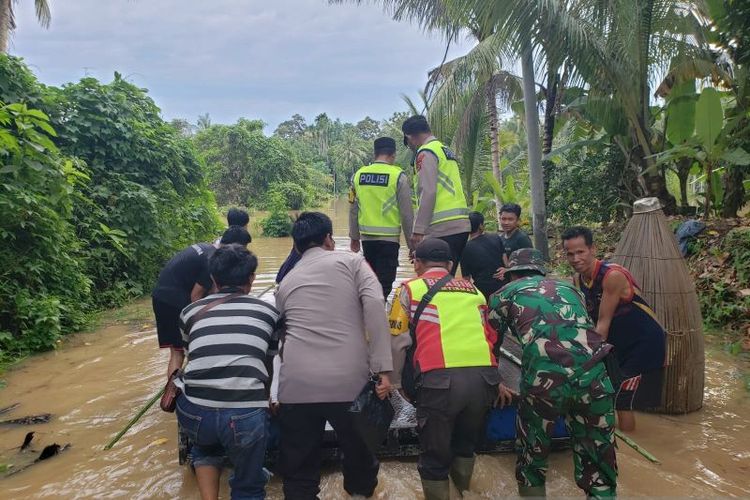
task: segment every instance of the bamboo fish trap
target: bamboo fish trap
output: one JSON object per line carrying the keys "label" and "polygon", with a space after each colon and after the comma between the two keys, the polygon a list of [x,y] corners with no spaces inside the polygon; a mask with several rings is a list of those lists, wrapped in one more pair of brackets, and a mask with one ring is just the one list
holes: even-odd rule
{"label": "bamboo fish trap", "polygon": [[703,402],[705,362],[701,312],[694,284],[678,248],[676,239],[669,226],[657,198],[646,198],[635,201],[633,214],[616,248],[613,261],[629,269],[640,286],[643,295],[655,312],[667,335],[667,365],[664,378],[662,405],[657,411],[668,413],[686,413],[700,409]]}

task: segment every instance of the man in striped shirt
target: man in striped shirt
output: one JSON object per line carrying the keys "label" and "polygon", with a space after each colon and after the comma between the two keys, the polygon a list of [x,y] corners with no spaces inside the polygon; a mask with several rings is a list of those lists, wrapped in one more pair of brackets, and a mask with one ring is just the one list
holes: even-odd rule
{"label": "man in striped shirt", "polygon": [[187,306],[180,315],[180,325],[188,359],[184,374],[175,382],[182,391],[177,401],[177,415],[180,426],[192,443],[193,464],[202,498],[218,498],[219,483],[224,457],[228,457],[235,468],[229,481],[232,498],[264,499],[267,475],[263,468],[268,428],[268,390],[271,360],[278,347],[277,331],[279,314],[275,308],[262,301],[248,296],[258,263],[257,258],[241,245],[227,245],[216,250],[209,260],[209,271],[218,291]]}

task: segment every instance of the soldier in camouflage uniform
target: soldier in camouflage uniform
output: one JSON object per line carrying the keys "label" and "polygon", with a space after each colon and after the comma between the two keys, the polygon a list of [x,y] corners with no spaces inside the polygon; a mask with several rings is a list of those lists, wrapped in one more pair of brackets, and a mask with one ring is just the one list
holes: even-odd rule
{"label": "soldier in camouflage uniform", "polygon": [[522,368],[517,426],[517,444],[519,448],[516,471],[520,495],[525,496],[544,496],[548,457],[554,423],[558,416],[563,415],[572,440],[576,483],[590,497],[615,497],[617,471],[614,434],[613,388],[601,359],[612,349],[596,332],[587,313],[583,296],[571,283],[545,277],[542,255],[535,249],[521,249],[511,255],[508,271],[512,281],[489,299],[490,322],[501,336],[508,328],[522,344]]}

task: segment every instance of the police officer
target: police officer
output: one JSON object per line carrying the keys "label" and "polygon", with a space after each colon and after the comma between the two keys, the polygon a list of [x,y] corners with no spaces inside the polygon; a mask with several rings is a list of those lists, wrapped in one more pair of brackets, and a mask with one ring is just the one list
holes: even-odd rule
{"label": "police officer", "polygon": [[[449,273],[453,258],[449,245],[440,239],[430,238],[416,246],[414,268],[418,277],[404,282],[397,291],[389,316],[393,345],[394,386],[407,388],[409,369],[417,386],[416,393],[406,395],[416,398],[418,429],[421,450],[418,467],[426,500],[447,500],[449,496],[449,476],[460,492],[468,490],[474,466],[474,452],[483,437],[486,414],[498,397],[499,377],[496,358],[492,353],[497,336],[488,323],[485,298],[469,280],[455,278]],[[504,402],[509,402],[511,394],[504,387]],[[410,331],[409,324],[416,319],[416,328]],[[414,356],[410,361],[406,355],[407,350]]]}
{"label": "police officer", "polygon": [[509,329],[522,345],[522,367],[517,425],[517,440],[519,451],[516,472],[520,496],[545,497],[545,481],[551,442],[550,432],[558,416],[564,416],[572,439],[576,483],[590,498],[615,496],[617,472],[614,432],[613,388],[602,360],[611,347],[596,332],[587,312],[583,296],[571,283],[545,277],[546,272],[541,254],[538,250],[526,248],[512,252],[506,274],[512,282],[491,296],[489,319],[500,335]]}
{"label": "police officer", "polygon": [[451,273],[455,273],[470,232],[469,212],[455,154],[434,137],[424,116],[417,115],[409,118],[403,123],[404,143],[415,152],[415,203],[417,207],[412,235],[412,246],[416,246],[424,237],[434,237],[442,239],[449,244],[452,254],[452,262]]}
{"label": "police officer", "polygon": [[365,258],[375,272],[382,286],[385,299],[390,294],[397,272],[400,235],[402,228],[407,242],[410,242],[413,214],[411,202],[411,191],[407,177],[399,166],[395,165],[396,143],[391,137],[382,137],[374,140],[374,161],[369,165],[361,167],[353,176],[350,197],[349,235],[351,240],[350,249],[356,253],[362,248]]}

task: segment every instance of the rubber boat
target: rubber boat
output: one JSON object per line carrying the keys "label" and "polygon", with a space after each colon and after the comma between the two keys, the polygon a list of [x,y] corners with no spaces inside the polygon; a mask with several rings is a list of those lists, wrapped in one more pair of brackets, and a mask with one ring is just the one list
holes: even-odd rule
{"label": "rubber boat", "polygon": [[[419,455],[419,443],[417,433],[416,409],[395,391],[390,400],[394,407],[395,415],[387,437],[376,452],[377,457],[384,458],[415,457]],[[510,406],[491,409],[486,419],[484,440],[477,451],[484,454],[507,453],[515,453],[517,403],[515,400]],[[516,391],[519,389],[521,348],[515,339],[506,336],[498,363],[498,367],[505,385]],[[341,455],[335,433],[327,423],[322,452],[324,462],[338,461]],[[563,420],[561,417],[555,424],[552,441],[552,449],[563,449],[569,447],[569,437]],[[278,453],[279,432],[278,423],[272,420],[267,458],[267,463],[270,467],[275,463]],[[179,460],[181,464],[190,464],[190,444],[186,435],[178,430]],[[274,304],[272,295],[262,299]]]}
{"label": "rubber boat", "polygon": [[[415,457],[419,455],[419,444],[417,432],[416,411],[412,405],[398,394],[394,392],[390,402],[394,405],[395,415],[387,437],[376,453],[379,458]],[[515,449],[517,407],[515,402],[508,407],[491,409],[486,420],[484,440],[477,451],[481,454],[514,453]],[[505,352],[499,360],[499,368],[505,384],[515,390],[519,389],[520,369],[511,358],[520,358],[520,346],[512,339],[505,338],[504,347]],[[335,433],[331,427],[327,424],[323,444],[322,454],[324,462],[337,462],[341,456]],[[553,432],[552,450],[568,448],[569,438],[562,418],[556,422]],[[277,422],[272,420],[267,461],[267,466],[274,466],[278,453],[279,430]],[[190,444],[186,435],[178,431],[179,455],[180,464],[190,464]]]}

